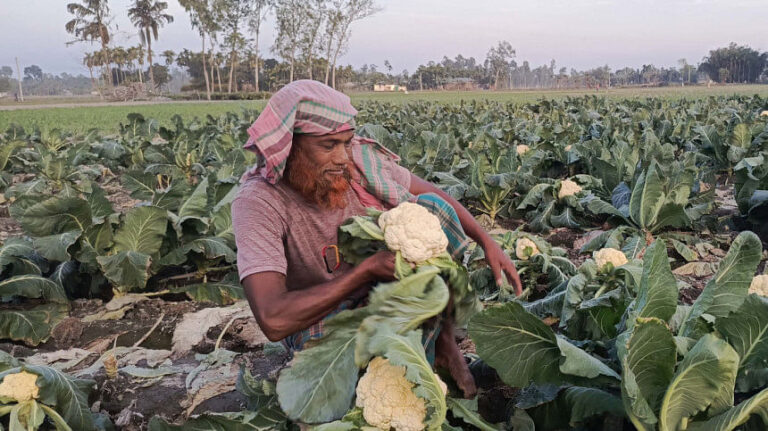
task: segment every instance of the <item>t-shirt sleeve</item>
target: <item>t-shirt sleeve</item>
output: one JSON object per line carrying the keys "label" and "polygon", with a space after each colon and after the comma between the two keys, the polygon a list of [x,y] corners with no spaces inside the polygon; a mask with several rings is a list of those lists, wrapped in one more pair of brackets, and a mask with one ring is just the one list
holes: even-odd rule
{"label": "t-shirt sleeve", "polygon": [[234,200],[232,206],[232,223],[237,246],[237,265],[241,282],[248,275],[261,272],[278,272],[286,275],[287,269],[287,261],[285,252],[284,239],[286,229],[282,218],[278,211],[264,200],[253,197],[246,197],[241,195]]}

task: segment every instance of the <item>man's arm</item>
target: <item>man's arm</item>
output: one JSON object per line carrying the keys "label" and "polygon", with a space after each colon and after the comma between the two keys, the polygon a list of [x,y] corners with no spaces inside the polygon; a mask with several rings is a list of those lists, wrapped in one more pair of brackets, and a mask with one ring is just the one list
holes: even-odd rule
{"label": "man's arm", "polygon": [[367,289],[373,282],[381,280],[390,281],[394,279],[394,255],[390,252],[380,252],[367,259],[346,273],[328,282],[300,290],[287,290],[284,274],[276,272],[261,272],[247,276],[243,281],[244,290],[251,309],[261,329],[269,340],[277,341],[314,324],[336,308],[340,302],[361,289]]}
{"label": "man's arm", "polygon": [[517,295],[522,294],[522,285],[519,276],[513,263],[500,247],[478,223],[472,215],[463,205],[431,183],[422,179],[411,173],[410,193],[416,195],[427,193],[433,193],[438,195],[445,200],[455,209],[463,229],[468,236],[473,239],[482,247],[485,252],[485,257],[495,276],[497,285],[501,286],[502,282],[502,271],[506,274]]}

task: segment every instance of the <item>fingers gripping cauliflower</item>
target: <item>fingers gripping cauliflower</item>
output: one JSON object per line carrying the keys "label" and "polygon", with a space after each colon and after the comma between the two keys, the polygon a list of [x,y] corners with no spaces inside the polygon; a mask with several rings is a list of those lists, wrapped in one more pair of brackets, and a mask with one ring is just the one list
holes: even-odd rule
{"label": "fingers gripping cauliflower", "polygon": [[603,248],[594,253],[594,258],[599,270],[604,271],[608,269],[608,264],[611,264],[613,269],[629,262],[625,254],[619,250],[612,248]]}
{"label": "fingers gripping cauliflower", "polygon": [[[366,374],[359,380],[356,390],[356,406],[363,408],[363,416],[367,423],[382,430],[409,431],[422,431],[425,427],[424,421],[426,414],[426,406],[424,400],[416,396],[412,390],[414,384],[406,379],[404,367],[391,365],[388,359],[376,357],[369,363]],[[445,394],[448,387],[438,378]]]}
{"label": "fingers gripping cauliflower", "polygon": [[582,188],[575,182],[571,180],[567,179],[561,182],[559,191],[558,192],[558,199],[562,199],[568,196],[574,195],[582,191]]}
{"label": "fingers gripping cauliflower", "polygon": [[753,293],[761,296],[768,297],[768,274],[763,275],[759,275],[754,277],[750,285],[748,293],[752,294]]}
{"label": "fingers gripping cauliflower", "polygon": [[431,258],[439,256],[447,250],[448,240],[442,229],[439,219],[422,206],[415,203],[405,202],[381,215],[378,222],[384,233],[384,239],[389,249],[393,251],[400,251],[402,256],[405,260],[418,265]]}
{"label": "fingers gripping cauliflower", "polygon": [[538,247],[536,245],[531,239],[527,238],[519,238],[516,242],[515,253],[518,259],[523,260],[528,260],[530,257],[539,253]]}
{"label": "fingers gripping cauliflower", "polygon": [[18,402],[28,401],[39,397],[39,389],[36,384],[38,375],[24,371],[20,371],[22,372],[6,375],[0,384],[0,399],[5,398],[15,400]]}

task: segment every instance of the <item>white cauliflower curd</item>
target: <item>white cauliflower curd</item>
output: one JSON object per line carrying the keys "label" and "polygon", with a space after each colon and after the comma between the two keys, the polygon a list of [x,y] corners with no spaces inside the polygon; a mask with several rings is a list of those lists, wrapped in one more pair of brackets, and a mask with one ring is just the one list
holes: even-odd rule
{"label": "white cauliflower curd", "polygon": [[403,258],[407,261],[418,265],[429,259],[439,256],[447,250],[448,240],[437,217],[424,207],[415,203],[405,202],[392,209],[380,215],[378,223],[384,234],[384,239],[389,249],[393,251],[400,251]]}
{"label": "white cauliflower curd", "polygon": [[14,400],[18,402],[28,401],[39,397],[39,389],[36,384],[38,375],[24,371],[20,371],[22,372],[6,375],[0,384],[0,399],[6,398]]}
{"label": "white cauliflower curd", "polygon": [[764,297],[768,297],[768,274],[763,275],[759,275],[754,277],[750,285],[748,293],[751,294],[756,294]]}
{"label": "white cauliflower curd", "polygon": [[518,145],[516,148],[516,152],[518,156],[521,156],[530,151],[530,147],[527,145],[523,145]]}
{"label": "white cauliflower curd", "polygon": [[594,258],[600,271],[603,271],[607,269],[608,264],[611,264],[614,269],[629,262],[626,256],[622,251],[612,248],[603,248],[594,253]]}
{"label": "white cauliflower curd", "polygon": [[570,144],[565,147],[565,151],[570,151],[572,149],[572,145]]}
{"label": "white cauliflower curd", "polygon": [[531,239],[527,238],[519,238],[516,242],[515,253],[518,259],[523,260],[528,260],[530,257],[539,253],[538,247],[536,245]]}
{"label": "white cauliflower curd", "polygon": [[[405,378],[405,367],[390,365],[390,361],[382,357],[376,357],[369,364],[365,375],[359,380],[356,390],[356,406],[363,408],[363,416],[367,423],[379,429],[388,431],[392,428],[396,431],[422,431],[425,427],[426,408],[425,401],[414,394],[412,389],[415,385]],[[448,387],[437,377],[445,395]]]}
{"label": "white cauliflower curd", "polygon": [[560,188],[558,192],[558,199],[562,199],[568,196],[572,196],[582,191],[582,189],[576,182],[566,179],[560,182]]}
{"label": "white cauliflower curd", "polygon": [[762,117],[768,117],[768,110],[765,110],[760,113],[761,118]]}

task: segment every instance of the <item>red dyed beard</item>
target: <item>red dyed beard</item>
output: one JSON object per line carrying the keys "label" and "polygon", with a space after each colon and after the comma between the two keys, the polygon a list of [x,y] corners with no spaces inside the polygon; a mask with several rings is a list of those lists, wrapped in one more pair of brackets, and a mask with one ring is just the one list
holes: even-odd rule
{"label": "red dyed beard", "polygon": [[345,167],[343,175],[335,175],[330,180],[325,177],[323,167],[318,167],[316,162],[307,156],[306,152],[301,150],[300,146],[294,145],[286,163],[285,179],[288,185],[308,200],[326,209],[344,209],[348,203],[346,197],[350,184],[351,176],[349,172],[349,167]]}

